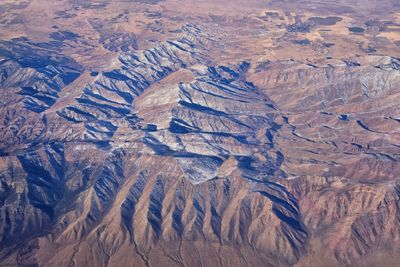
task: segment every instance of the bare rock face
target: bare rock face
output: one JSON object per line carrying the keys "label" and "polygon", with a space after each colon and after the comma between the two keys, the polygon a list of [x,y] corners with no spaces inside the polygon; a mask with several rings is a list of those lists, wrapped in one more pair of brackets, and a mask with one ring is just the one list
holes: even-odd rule
{"label": "bare rock face", "polygon": [[[0,36],[13,36],[0,42],[0,265],[14,266],[395,266],[400,248],[400,185],[397,178],[400,168],[400,60],[394,55],[398,50],[387,34],[398,22],[368,21],[365,37],[359,31],[352,42],[340,32],[349,22],[366,16],[369,6],[359,14],[342,1],[326,9],[340,17],[304,17],[321,7],[305,0],[302,7],[289,1],[286,7],[272,1],[270,11],[259,1],[250,1],[247,8],[236,2],[195,3],[167,1],[98,1],[64,1],[48,4],[53,9],[47,12],[42,1],[38,0],[28,4],[0,3],[0,14],[7,14],[0,24],[17,32],[0,31]],[[54,26],[35,25],[30,14],[42,9],[44,17],[51,16]],[[372,53],[362,46],[366,40],[377,49],[386,48],[385,53]],[[33,22],[32,34],[19,34],[28,22],[16,23],[21,20]],[[345,53],[336,47],[344,44],[350,49]],[[321,27],[333,27],[337,35],[331,36],[330,30]],[[22,10],[20,17],[9,10]],[[382,7],[395,6],[388,0]],[[338,42],[327,43],[334,37]]]}
{"label": "bare rock face", "polygon": [[46,50],[31,44],[27,40],[21,39],[9,41],[2,41],[0,44],[1,68],[1,86],[9,89],[16,88],[18,94],[24,97],[23,103],[26,109],[36,112],[41,112],[53,105],[58,97],[58,93],[64,87],[71,83],[80,75],[82,68],[72,59],[58,54],[57,51]]}

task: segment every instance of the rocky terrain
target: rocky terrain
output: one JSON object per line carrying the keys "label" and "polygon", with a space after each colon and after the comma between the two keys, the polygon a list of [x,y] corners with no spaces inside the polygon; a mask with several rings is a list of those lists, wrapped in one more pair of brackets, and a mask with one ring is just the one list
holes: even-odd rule
{"label": "rocky terrain", "polygon": [[357,0],[358,8],[348,1],[232,1],[107,1],[36,1],[4,0],[0,8],[0,266],[397,266],[400,240],[400,5],[395,1],[387,0],[380,2]]}

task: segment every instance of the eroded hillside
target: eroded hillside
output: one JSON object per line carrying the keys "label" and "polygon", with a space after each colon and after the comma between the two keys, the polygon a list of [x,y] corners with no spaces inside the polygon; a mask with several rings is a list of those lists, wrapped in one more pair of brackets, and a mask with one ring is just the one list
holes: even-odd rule
{"label": "eroded hillside", "polygon": [[400,6],[394,1],[387,0],[379,4],[358,0],[362,8],[356,9],[345,1],[321,3],[312,1],[264,2],[186,1],[6,1],[0,5],[0,111],[0,266],[340,266],[395,266],[400,248],[400,186],[399,182],[400,160]]}

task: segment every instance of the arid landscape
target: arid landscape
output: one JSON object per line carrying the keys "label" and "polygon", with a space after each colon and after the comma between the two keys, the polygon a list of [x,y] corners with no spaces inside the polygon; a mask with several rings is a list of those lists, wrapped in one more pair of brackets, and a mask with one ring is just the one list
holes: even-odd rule
{"label": "arid landscape", "polygon": [[400,2],[396,0],[203,0],[1,0],[0,5],[0,266],[146,266],[150,267],[181,266],[293,266],[297,267],[370,266],[400,266]]}

